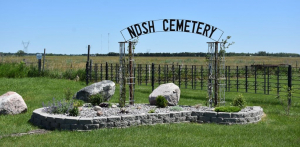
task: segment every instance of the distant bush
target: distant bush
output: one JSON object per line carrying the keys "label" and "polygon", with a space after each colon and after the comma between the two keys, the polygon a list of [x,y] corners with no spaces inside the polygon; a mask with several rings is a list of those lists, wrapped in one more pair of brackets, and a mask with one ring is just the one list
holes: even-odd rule
{"label": "distant bush", "polygon": [[164,96],[159,95],[156,99],[156,105],[161,108],[163,108],[167,106],[168,105],[168,101],[166,100]]}
{"label": "distant bush", "polygon": [[234,106],[223,106],[219,107],[216,107],[215,110],[217,112],[238,112],[242,109],[240,107]]}

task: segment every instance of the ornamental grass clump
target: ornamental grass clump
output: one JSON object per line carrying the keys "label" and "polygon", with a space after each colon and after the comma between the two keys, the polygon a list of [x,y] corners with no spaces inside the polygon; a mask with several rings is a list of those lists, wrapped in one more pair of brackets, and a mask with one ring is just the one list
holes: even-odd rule
{"label": "ornamental grass clump", "polygon": [[168,104],[168,102],[165,98],[164,96],[160,95],[156,98],[156,106],[161,108],[165,108]]}

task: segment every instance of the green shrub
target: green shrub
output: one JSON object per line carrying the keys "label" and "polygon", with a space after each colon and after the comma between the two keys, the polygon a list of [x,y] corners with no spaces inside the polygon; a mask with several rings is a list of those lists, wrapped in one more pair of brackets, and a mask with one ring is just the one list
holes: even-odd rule
{"label": "green shrub", "polygon": [[241,108],[244,108],[246,105],[246,101],[241,93],[240,95],[239,93],[238,97],[234,98],[232,104],[232,106],[237,106]]}
{"label": "green shrub", "polygon": [[164,96],[159,95],[156,99],[156,105],[161,108],[163,108],[167,106],[168,105],[168,101],[166,100]]}
{"label": "green shrub", "polygon": [[215,110],[217,112],[238,112],[242,109],[240,107],[234,106],[223,106],[219,107],[216,107]]}
{"label": "green shrub", "polygon": [[78,107],[74,107],[69,111],[69,115],[72,116],[78,116],[79,114],[79,112]]}
{"label": "green shrub", "polygon": [[98,105],[103,102],[103,95],[98,93],[99,94],[93,95],[92,94],[89,98],[89,102],[93,105],[96,106],[94,105]]}
{"label": "green shrub", "polygon": [[86,103],[82,100],[75,100],[73,103],[74,107],[80,107],[84,105],[82,104]]}
{"label": "green shrub", "polygon": [[174,106],[170,108],[170,111],[182,111],[183,110],[182,107],[178,106]]}

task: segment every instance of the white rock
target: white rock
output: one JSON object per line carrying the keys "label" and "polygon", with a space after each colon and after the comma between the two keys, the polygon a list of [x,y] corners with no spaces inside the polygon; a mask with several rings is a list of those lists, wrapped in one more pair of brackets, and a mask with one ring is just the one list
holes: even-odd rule
{"label": "white rock", "polygon": [[117,108],[117,105],[114,104],[110,107],[114,108]]}
{"label": "white rock", "polygon": [[115,91],[115,83],[109,80],[103,80],[103,81],[96,83],[95,83],[80,90],[76,93],[74,97],[77,99],[79,99],[87,102],[89,101],[89,97],[92,95],[100,94],[104,96],[104,101],[109,101],[112,96],[114,95]]}
{"label": "white rock", "polygon": [[95,106],[94,109],[96,111],[101,111],[103,109],[99,106]]}
{"label": "white rock", "polygon": [[180,97],[180,90],[178,86],[173,83],[166,83],[168,84],[163,84],[156,88],[149,96],[149,101],[150,105],[155,105],[156,103],[156,98],[160,95],[164,96],[168,102],[168,105],[173,106],[177,105],[179,101]]}
{"label": "white rock", "polygon": [[27,110],[27,106],[25,102],[21,96],[18,93],[10,91],[0,96],[0,114],[17,114],[28,111]]}

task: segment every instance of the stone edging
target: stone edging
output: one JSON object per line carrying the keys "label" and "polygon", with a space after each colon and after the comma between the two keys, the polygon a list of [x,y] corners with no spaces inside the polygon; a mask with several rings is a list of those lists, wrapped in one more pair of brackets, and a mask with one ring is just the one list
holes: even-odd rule
{"label": "stone edging", "polygon": [[41,111],[44,108],[41,108],[34,110],[30,121],[35,125],[47,129],[52,130],[56,129],[61,130],[88,130],[106,128],[123,128],[132,126],[143,125],[167,124],[172,123],[188,122],[207,123],[213,123],[230,125],[233,124],[244,124],[255,123],[261,120],[263,113],[263,109],[258,106],[252,106],[250,111],[246,112],[229,113],[225,112],[203,111],[185,111],[165,113],[152,113],[133,115],[117,116],[101,117],[85,118],[66,116],[49,114]]}

